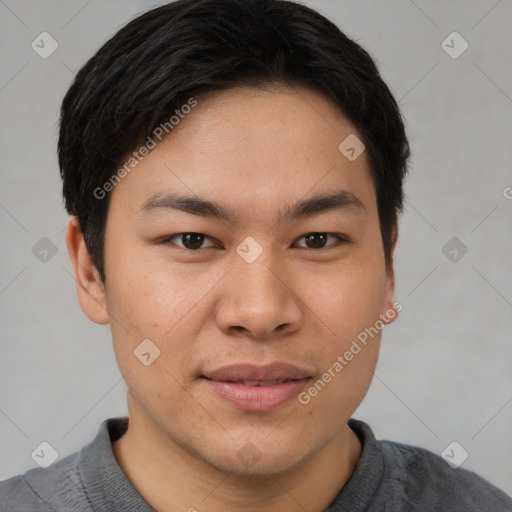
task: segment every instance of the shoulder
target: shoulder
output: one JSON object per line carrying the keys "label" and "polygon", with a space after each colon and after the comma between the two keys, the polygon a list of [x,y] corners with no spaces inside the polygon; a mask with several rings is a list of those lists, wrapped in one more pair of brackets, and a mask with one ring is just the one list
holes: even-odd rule
{"label": "shoulder", "polygon": [[83,494],[83,487],[77,467],[79,451],[45,468],[32,468],[25,473],[0,482],[0,512],[53,512],[57,510],[61,510],[61,506],[77,512],[92,511]]}
{"label": "shoulder", "polygon": [[55,510],[47,505],[42,498],[32,491],[25,479],[25,475],[19,475],[0,482],[0,512],[9,512],[13,511],[26,512],[46,512]]}
{"label": "shoulder", "polygon": [[381,447],[384,458],[385,477],[392,486],[395,497],[412,505],[422,505],[421,510],[458,511],[468,510],[475,511],[512,512],[512,499],[502,491],[475,473],[460,467],[452,468],[441,456],[423,448],[390,441],[376,441]]}
{"label": "shoulder", "polygon": [[128,417],[106,418],[101,424],[94,439],[78,451],[52,463],[48,468],[37,467],[29,470],[25,473],[0,482],[0,512],[46,512],[55,511],[92,512],[96,510],[107,510],[109,502],[117,498],[116,493],[122,493],[127,490],[133,493],[126,499],[129,504],[137,500],[137,494],[118,465],[112,453],[111,441],[116,440],[127,431]]}
{"label": "shoulder", "polygon": [[360,420],[350,419],[349,426],[359,436],[362,446],[362,453],[353,475],[340,495],[335,510],[344,510],[355,500],[361,504],[360,510],[395,512],[512,512],[512,499],[508,495],[474,472],[459,467],[454,468],[440,455],[423,448],[387,440],[377,440],[370,426]]}

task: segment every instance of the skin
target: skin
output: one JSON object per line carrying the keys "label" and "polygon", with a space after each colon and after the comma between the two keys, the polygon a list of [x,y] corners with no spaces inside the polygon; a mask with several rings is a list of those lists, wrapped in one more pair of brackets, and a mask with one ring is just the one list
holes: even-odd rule
{"label": "skin", "polygon": [[[353,473],[361,452],[360,441],[346,424],[368,390],[378,358],[380,332],[306,405],[294,399],[273,411],[256,413],[240,410],[213,394],[199,375],[232,363],[266,364],[281,361],[309,370],[314,382],[346,352],[357,335],[393,307],[394,277],[392,266],[385,264],[374,185],[365,153],[351,163],[337,148],[350,133],[362,137],[330,100],[309,89],[281,86],[263,90],[240,88],[210,94],[112,190],[105,235],[105,285],[101,281],[87,251],[76,218],[71,218],[66,239],[74,268],[81,308],[93,322],[111,325],[115,356],[128,388],[129,431],[112,445],[114,456],[138,492],[156,511],[188,511],[323,511],[330,504]],[[164,207],[142,212],[142,204],[157,192],[193,195],[231,207],[240,218],[237,225]],[[311,196],[343,189],[356,196],[365,207],[336,210],[277,224],[278,209]],[[133,354],[136,347],[147,337],[160,349],[160,356],[147,367]],[[253,263],[247,263],[235,250],[246,237],[253,237],[264,251]],[[186,232],[207,234],[200,249],[188,250],[182,237],[161,241],[164,237]],[[249,441],[257,448],[261,460],[247,468],[236,455]],[[348,243],[329,236],[322,245],[307,244],[308,233],[343,233]]]}

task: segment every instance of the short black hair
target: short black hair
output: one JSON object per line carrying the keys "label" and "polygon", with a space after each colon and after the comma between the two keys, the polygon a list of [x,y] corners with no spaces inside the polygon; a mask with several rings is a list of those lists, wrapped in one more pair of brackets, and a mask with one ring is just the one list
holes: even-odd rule
{"label": "short black hair", "polygon": [[403,120],[396,101],[367,51],[340,31],[336,25],[311,8],[290,0],[177,0],[146,12],[129,22],[98,50],[79,71],[64,98],[61,109],[58,154],[65,206],[69,214],[77,217],[93,262],[104,282],[104,237],[110,193],[106,195],[104,185],[110,183],[126,157],[161,124],[165,123],[193,97],[239,86],[264,88],[276,84],[304,86],[321,93],[335,104],[362,135],[368,154],[376,191],[380,227],[387,266],[391,263],[392,231],[403,208],[403,181],[407,172],[409,150]]}

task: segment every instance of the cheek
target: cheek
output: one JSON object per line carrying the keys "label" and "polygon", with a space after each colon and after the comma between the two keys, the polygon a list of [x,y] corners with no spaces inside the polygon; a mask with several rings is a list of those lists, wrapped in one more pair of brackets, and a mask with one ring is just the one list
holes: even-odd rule
{"label": "cheek", "polygon": [[382,269],[374,266],[353,264],[355,265],[341,265],[333,270],[333,272],[318,280],[314,291],[308,293],[306,303],[324,324],[330,328],[332,337],[339,340],[356,337],[360,331],[374,324],[382,311],[386,298],[385,275]]}
{"label": "cheek", "polygon": [[[173,374],[179,373],[183,368],[192,365],[195,347],[193,340],[197,339],[206,314],[204,298],[211,287],[218,279],[199,271],[194,273],[192,267],[186,272],[162,263],[149,266],[145,260],[126,259],[119,265],[112,268],[108,276],[107,305],[111,318],[112,334],[117,361],[122,373],[130,370],[131,379],[135,379],[143,369],[151,376],[151,381],[156,383],[157,379],[153,377],[158,367],[167,369]],[[155,353],[160,353],[154,363],[146,368],[136,357],[134,352],[146,338],[156,346]],[[164,381],[171,376],[164,372],[160,378]]]}
{"label": "cheek", "polygon": [[113,314],[119,314],[130,327],[129,331],[138,331],[138,335],[146,335],[150,332],[154,335],[160,337],[167,332],[198,303],[207,292],[211,279],[201,274],[194,273],[193,264],[185,272],[184,267],[167,265],[165,261],[156,261],[151,263],[146,259],[140,258],[132,261],[127,260],[112,272],[110,277],[108,303]]}

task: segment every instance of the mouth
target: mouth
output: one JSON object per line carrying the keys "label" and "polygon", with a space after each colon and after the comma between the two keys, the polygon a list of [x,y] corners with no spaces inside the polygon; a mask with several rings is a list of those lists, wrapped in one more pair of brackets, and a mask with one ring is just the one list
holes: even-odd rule
{"label": "mouth", "polygon": [[302,391],[311,378],[311,373],[306,370],[284,363],[274,363],[262,367],[246,364],[231,365],[206,373],[201,376],[206,385],[209,392],[238,409],[250,412],[268,412],[276,410],[292,400]]}
{"label": "mouth", "polygon": [[296,380],[294,379],[287,379],[285,380],[274,380],[260,381],[256,380],[252,381],[249,380],[245,381],[227,381],[245,385],[248,386],[257,386],[264,387],[273,386],[287,382],[292,382]]}

